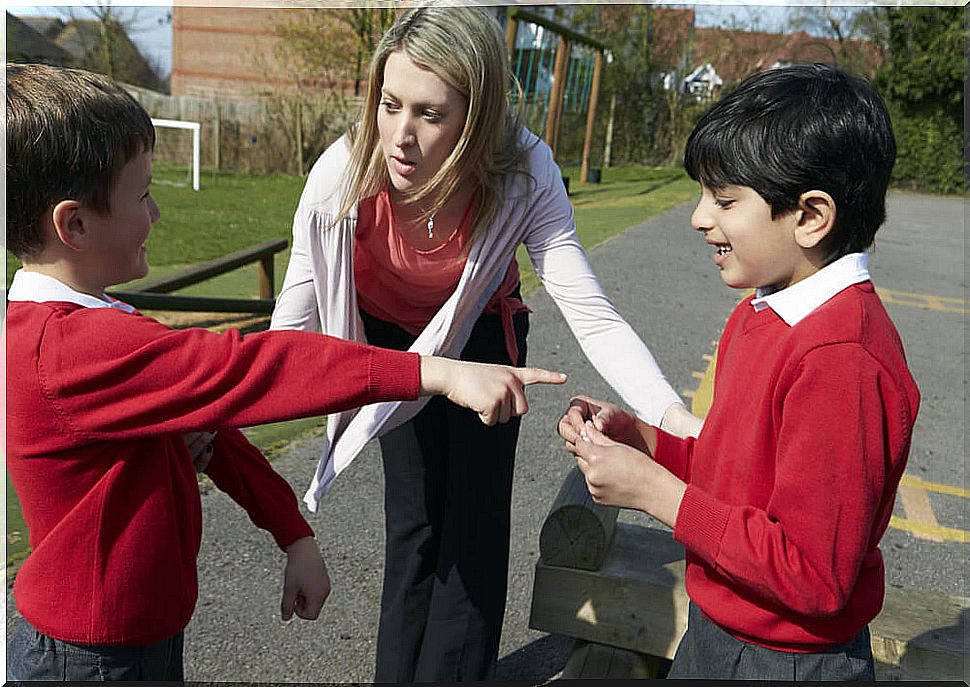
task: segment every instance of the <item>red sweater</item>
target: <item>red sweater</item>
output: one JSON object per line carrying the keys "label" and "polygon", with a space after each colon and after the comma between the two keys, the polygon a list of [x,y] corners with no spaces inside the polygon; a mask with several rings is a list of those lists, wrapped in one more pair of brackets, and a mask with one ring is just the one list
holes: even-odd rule
{"label": "red sweater", "polygon": [[30,534],[31,553],[17,575],[13,593],[20,613],[40,632],[65,641],[102,645],[155,643],[183,629],[190,619],[197,597],[196,559],[201,539],[201,506],[196,477],[181,434],[185,431],[218,429],[214,454],[207,472],[216,485],[243,506],[255,524],[271,532],[280,548],[312,533],[289,486],[235,427],[328,413],[380,401],[416,397],[419,390],[419,358],[416,354],[386,351],[305,332],[271,332],[243,336],[234,330],[220,335],[197,329],[174,331],[151,319],[110,308],[87,309],[70,303],[10,302],[6,319],[6,459]]}
{"label": "red sweater", "polygon": [[774,649],[796,652],[816,651],[850,640],[881,610],[884,588],[883,560],[878,545],[891,517],[896,489],[905,467],[920,395],[907,366],[900,338],[869,281],[845,289],[791,328],[769,308],[756,313],[746,298],[731,315],[719,344],[712,408],[697,440],[681,440],[659,431],[656,460],[689,483],[675,523],[674,537],[686,546],[686,587],[690,597],[710,619],[735,637]]}

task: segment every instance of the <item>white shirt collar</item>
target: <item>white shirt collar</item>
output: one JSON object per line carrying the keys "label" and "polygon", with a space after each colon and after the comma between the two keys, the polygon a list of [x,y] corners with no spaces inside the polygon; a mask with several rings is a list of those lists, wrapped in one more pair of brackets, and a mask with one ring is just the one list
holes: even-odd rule
{"label": "white shirt collar", "polygon": [[784,289],[772,293],[765,289],[756,289],[756,298],[750,303],[757,312],[769,307],[790,326],[795,325],[831,298],[849,286],[869,280],[868,263],[868,253],[863,252],[845,255],[812,275]]}
{"label": "white shirt collar", "polygon": [[8,301],[25,301],[42,303],[52,301],[73,303],[88,308],[114,308],[129,312],[135,312],[134,307],[105,295],[103,299],[77,291],[60,281],[50,276],[20,269],[15,274],[8,292]]}

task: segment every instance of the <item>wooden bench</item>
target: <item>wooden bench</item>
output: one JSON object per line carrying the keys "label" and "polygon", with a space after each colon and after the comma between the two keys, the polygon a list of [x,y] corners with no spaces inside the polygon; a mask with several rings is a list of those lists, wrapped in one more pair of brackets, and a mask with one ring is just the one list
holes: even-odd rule
{"label": "wooden bench", "polygon": [[[111,295],[141,310],[169,310],[174,311],[251,313],[270,314],[275,306],[274,295],[274,255],[288,247],[287,239],[274,239],[186,269],[169,276],[141,283],[135,288],[122,291],[111,291]],[[259,276],[259,299],[238,299],[167,295],[174,291],[231,271],[254,262],[258,262]]]}
{"label": "wooden bench", "polygon": [[[616,514],[575,514],[589,503],[592,511],[604,508],[593,503],[576,468],[566,478],[540,534],[540,559],[536,566],[530,620],[533,629],[580,639],[563,673],[563,678],[654,677],[662,659],[671,659],[686,627],[688,597],[684,588],[684,549],[666,530],[615,522]],[[878,679],[965,680],[965,625],[970,605],[969,599],[928,592],[888,587],[882,612],[869,624]],[[594,567],[576,567],[563,554],[569,540],[575,542],[573,560],[589,562],[602,550],[601,561]],[[612,527],[603,525],[612,516]]]}

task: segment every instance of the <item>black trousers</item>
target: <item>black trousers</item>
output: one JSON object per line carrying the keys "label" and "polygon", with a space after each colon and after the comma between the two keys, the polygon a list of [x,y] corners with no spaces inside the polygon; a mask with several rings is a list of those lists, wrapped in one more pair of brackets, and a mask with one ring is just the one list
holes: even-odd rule
{"label": "black trousers", "polygon": [[[508,569],[511,490],[519,419],[489,428],[482,424],[476,413],[457,406],[442,397],[434,397],[415,418],[380,438],[385,479],[386,555],[375,671],[375,682],[441,682],[491,679],[494,673],[505,607]],[[481,316],[460,358],[471,361],[510,364],[498,315]],[[361,312],[370,344],[405,350],[416,338],[395,326]],[[528,313],[513,316],[519,355],[516,365],[525,365]]]}

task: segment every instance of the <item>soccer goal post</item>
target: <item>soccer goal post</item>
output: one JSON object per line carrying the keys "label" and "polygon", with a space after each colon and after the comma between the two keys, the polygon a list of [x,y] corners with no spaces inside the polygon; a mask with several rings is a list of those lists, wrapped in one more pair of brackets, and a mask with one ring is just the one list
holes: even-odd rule
{"label": "soccer goal post", "polygon": [[188,121],[152,118],[151,121],[156,128],[164,128],[187,129],[192,131],[192,186],[195,191],[199,191],[200,187],[200,134],[201,124],[197,122]]}

